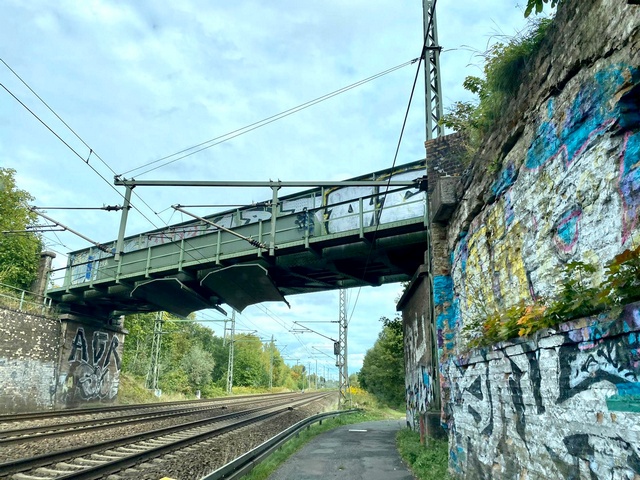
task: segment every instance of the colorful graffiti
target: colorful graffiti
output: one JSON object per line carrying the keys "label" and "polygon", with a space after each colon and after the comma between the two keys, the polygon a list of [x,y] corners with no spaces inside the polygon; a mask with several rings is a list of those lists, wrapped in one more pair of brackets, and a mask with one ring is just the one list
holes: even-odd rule
{"label": "colorful graffiti", "polygon": [[585,261],[603,266],[631,243],[640,241],[640,118],[637,101],[640,90],[640,71],[635,67],[617,63],[574,79],[575,85],[567,85],[564,92],[546,102],[539,110],[540,121],[528,143],[524,140],[506,155],[503,168],[487,192],[488,202],[460,235],[453,249],[452,270],[454,296],[460,299],[460,316],[465,322],[486,318],[488,313],[505,309],[522,301],[528,302],[541,297],[552,298],[557,291],[558,275],[568,261]]}

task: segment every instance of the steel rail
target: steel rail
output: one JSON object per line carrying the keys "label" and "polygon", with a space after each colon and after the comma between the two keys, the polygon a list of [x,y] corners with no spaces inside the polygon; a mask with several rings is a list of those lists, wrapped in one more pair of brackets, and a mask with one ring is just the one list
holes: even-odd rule
{"label": "steel rail", "polygon": [[[204,419],[127,436],[114,440],[110,440],[42,455],[17,459],[0,464],[0,477],[4,478],[9,475],[28,471],[81,457],[122,447],[131,447],[137,442],[142,442],[148,440],[158,440],[159,437],[182,433],[181,439],[168,444],[155,447],[150,449],[138,446],[137,448],[145,448],[144,452],[137,450],[128,457],[113,460],[114,469],[109,471],[115,471],[125,468],[129,457],[135,458],[135,463],[139,463],[145,458],[154,458],[168,449],[177,449],[179,445],[184,446],[191,439],[197,439],[191,442],[201,441],[205,433],[184,437],[185,431],[206,427],[210,427],[212,423],[218,423],[254,414],[261,416],[267,415],[261,411],[277,409],[279,413],[292,407],[292,402],[287,401],[283,404],[270,408],[260,407],[218,416],[213,419]],[[101,478],[109,467],[105,464],[86,470],[55,478],[71,478],[75,479],[94,478]],[[223,433],[251,422],[251,418],[233,423],[220,429],[207,430],[208,433],[216,432]],[[293,402],[294,405],[306,403],[317,400],[327,394],[304,399],[298,402]],[[148,452],[162,452],[149,457]],[[96,474],[97,470],[102,468],[102,473]]]}
{"label": "steel rail", "polygon": [[258,404],[262,402],[268,402],[274,399],[248,399],[241,402],[227,403],[218,403],[174,410],[167,409],[114,417],[115,416],[56,424],[7,430],[0,430],[0,446],[30,441],[63,436],[70,434],[80,433],[118,427],[128,424],[136,424],[148,421],[166,418],[175,418],[195,413],[211,411],[232,406],[240,406],[248,404]]}
{"label": "steel rail", "polygon": [[163,402],[142,404],[122,405],[113,405],[106,407],[84,407],[61,410],[54,410],[42,412],[30,412],[0,415],[0,423],[33,420],[78,415],[90,415],[139,409],[144,409],[163,408],[169,406],[174,406],[203,403],[233,401],[233,399],[243,400],[250,398],[287,396],[291,393],[285,392],[286,393],[244,395],[240,396],[220,397],[207,399],[193,400],[184,400],[169,402]]}

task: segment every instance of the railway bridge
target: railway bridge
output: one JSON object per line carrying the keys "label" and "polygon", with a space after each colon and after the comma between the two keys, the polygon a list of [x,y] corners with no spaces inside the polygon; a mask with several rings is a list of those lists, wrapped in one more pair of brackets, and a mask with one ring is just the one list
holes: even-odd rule
{"label": "railway bridge", "polygon": [[[425,159],[388,170],[379,171],[341,182],[311,183],[268,182],[274,194],[270,200],[203,217],[194,216],[194,220],[131,236],[124,237],[124,222],[117,240],[70,253],[61,284],[48,290],[47,295],[58,303],[63,312],[106,318],[131,313],[163,310],[182,316],[201,309],[218,308],[225,304],[241,312],[248,305],[268,301],[286,301],[288,295],[361,286],[373,286],[409,280],[423,261],[427,243],[427,207]],[[309,184],[316,188],[285,196],[278,196],[283,186],[304,186]],[[125,186],[128,190],[141,185],[168,185],[168,183],[116,180],[116,184]],[[216,182],[190,182],[200,185],[212,185]]]}

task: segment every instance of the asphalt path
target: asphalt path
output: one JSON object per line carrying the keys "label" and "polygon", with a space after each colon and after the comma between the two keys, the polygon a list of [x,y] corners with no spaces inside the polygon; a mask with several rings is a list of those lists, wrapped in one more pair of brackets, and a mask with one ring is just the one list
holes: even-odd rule
{"label": "asphalt path", "polygon": [[413,480],[414,476],[402,461],[395,446],[395,436],[398,430],[404,428],[404,420],[388,420],[384,421],[367,422],[343,426],[319,435],[292,456],[277,470],[270,476],[268,480],[300,480],[329,479],[358,480]]}

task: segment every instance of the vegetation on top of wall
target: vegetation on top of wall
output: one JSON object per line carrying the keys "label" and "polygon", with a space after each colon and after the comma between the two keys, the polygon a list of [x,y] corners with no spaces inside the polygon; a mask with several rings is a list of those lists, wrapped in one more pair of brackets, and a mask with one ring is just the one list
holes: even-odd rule
{"label": "vegetation on top of wall", "polygon": [[541,329],[554,327],[563,322],[573,319],[606,312],[613,318],[619,315],[624,305],[640,299],[640,246],[633,249],[628,249],[616,256],[604,269],[605,279],[600,285],[596,285],[595,280],[598,270],[597,266],[582,262],[571,262],[566,265],[560,279],[558,294],[552,299],[540,299],[533,304],[527,304],[523,301],[507,309],[490,313],[486,318],[467,322],[463,328],[463,333],[469,340],[466,347],[473,348],[490,345],[516,337],[528,336]]}
{"label": "vegetation on top of wall", "polygon": [[478,96],[478,101],[455,102],[440,122],[445,126],[461,133],[467,140],[465,147],[467,151],[466,159],[470,160],[478,150],[484,136],[488,134],[504,114],[504,109],[519,89],[528,71],[528,67],[540,49],[553,21],[551,18],[538,18],[529,20],[526,29],[503,42],[496,43],[481,55],[484,59],[484,78],[473,76],[467,76],[462,84],[464,88]]}

